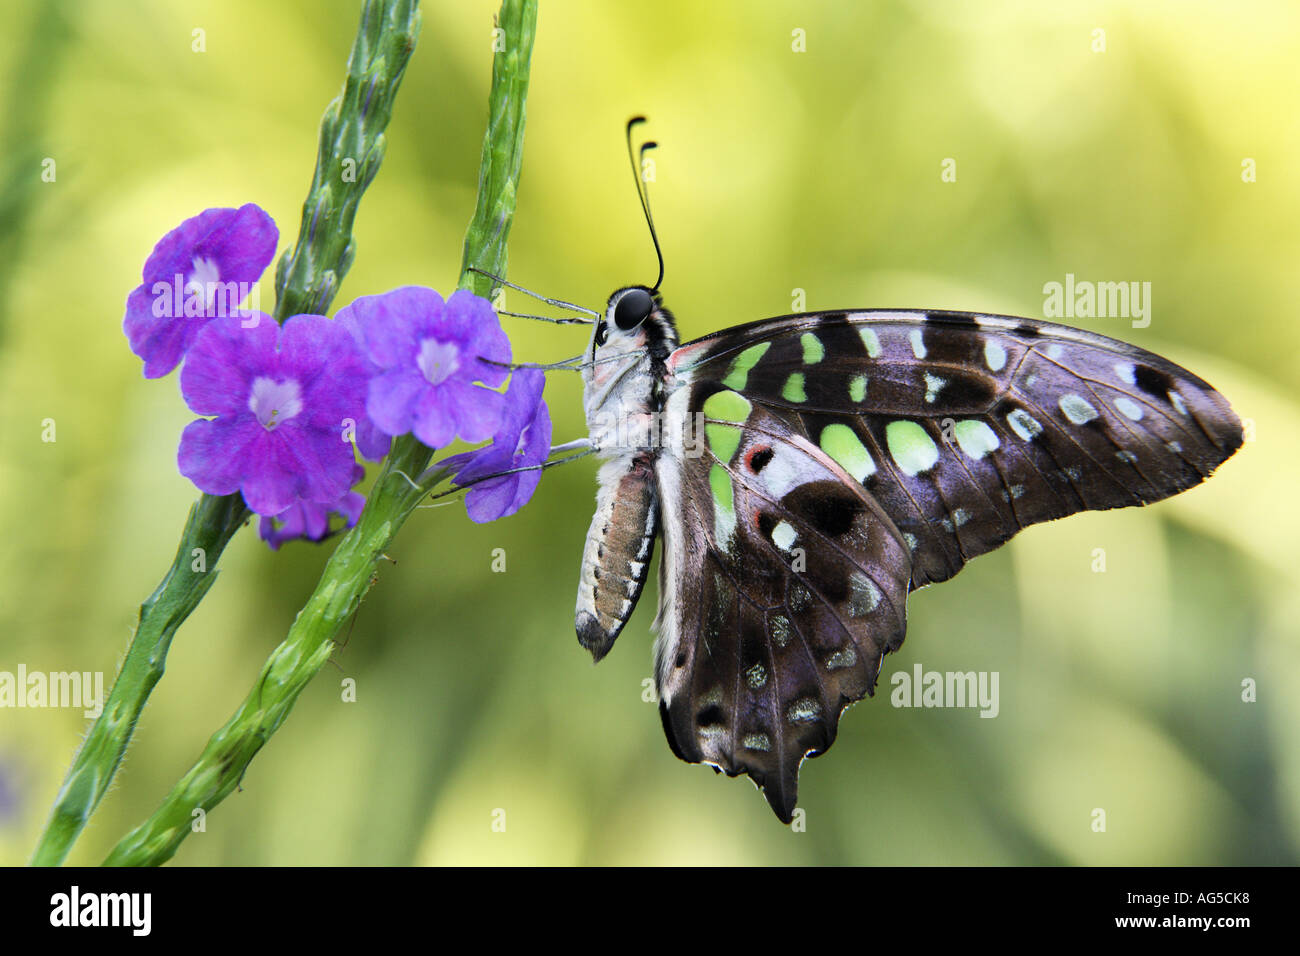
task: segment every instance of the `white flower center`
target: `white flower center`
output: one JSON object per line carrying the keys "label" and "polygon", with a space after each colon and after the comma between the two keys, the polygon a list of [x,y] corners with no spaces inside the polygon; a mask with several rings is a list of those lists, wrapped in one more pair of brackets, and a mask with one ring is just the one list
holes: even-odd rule
{"label": "white flower center", "polygon": [[213,260],[196,257],[192,260],[192,271],[184,290],[188,294],[196,292],[204,299],[204,314],[211,312],[215,299],[220,279],[219,268]]}
{"label": "white flower center", "polygon": [[279,382],[267,377],[258,377],[253,383],[249,400],[249,407],[259,421],[267,430],[271,430],[302,411],[301,391],[295,379]]}
{"label": "white flower center", "polygon": [[454,343],[443,343],[431,338],[422,341],[417,362],[418,367],[428,382],[433,385],[440,384],[456,371],[459,366],[459,347]]}

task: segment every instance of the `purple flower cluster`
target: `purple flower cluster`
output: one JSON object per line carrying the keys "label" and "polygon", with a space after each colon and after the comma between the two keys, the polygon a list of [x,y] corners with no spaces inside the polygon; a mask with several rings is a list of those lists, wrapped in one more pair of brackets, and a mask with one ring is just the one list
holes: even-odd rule
{"label": "purple flower cluster", "polygon": [[543,375],[535,370],[516,371],[505,394],[497,390],[509,378],[510,345],[487,301],[461,290],[446,300],[430,288],[402,287],[385,294],[360,298],[340,311],[335,321],[319,315],[293,315],[282,325],[244,302],[273,256],[279,234],[272,219],[255,204],[236,209],[210,209],[183,223],[159,241],[143,270],[143,283],[129,295],[123,329],[148,378],[163,376],[184,362],[179,382],[186,403],[202,417],[185,428],[178,453],[178,469],[202,491],[221,496],[239,491],[250,509],[261,516],[260,534],[274,550],[293,537],[320,540],[330,535],[330,515],[339,515],[349,528],[358,521],[365,499],[351,489],[365,475],[352,450],[375,462],[388,453],[392,437],[410,433],[435,449],[458,439],[473,443],[493,439],[486,447],[451,458],[457,485],[470,487],[466,502],[471,519],[484,523],[516,512],[531,498],[550,448],[550,418],[542,397]]}

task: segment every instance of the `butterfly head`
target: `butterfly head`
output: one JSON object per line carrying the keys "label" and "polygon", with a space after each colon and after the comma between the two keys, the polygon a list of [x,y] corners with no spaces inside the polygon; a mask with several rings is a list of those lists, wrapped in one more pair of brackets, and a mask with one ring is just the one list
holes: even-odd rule
{"label": "butterfly head", "polygon": [[[593,361],[592,373],[598,373],[603,365],[617,365],[618,356],[646,353],[654,360],[662,362],[677,344],[677,333],[672,315],[663,305],[660,293],[645,286],[630,286],[619,289],[610,296],[603,317],[595,322],[588,355]],[[608,377],[600,373],[596,379]]]}

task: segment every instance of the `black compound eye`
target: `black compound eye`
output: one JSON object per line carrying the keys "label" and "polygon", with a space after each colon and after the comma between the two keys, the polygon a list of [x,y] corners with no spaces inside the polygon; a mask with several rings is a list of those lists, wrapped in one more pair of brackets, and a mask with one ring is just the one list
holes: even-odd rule
{"label": "black compound eye", "polygon": [[608,328],[605,321],[601,320],[597,325],[595,332],[594,340],[596,346],[602,346],[606,343],[608,335]]}
{"label": "black compound eye", "polygon": [[654,301],[649,292],[638,288],[626,292],[619,300],[615,308],[614,319],[615,323],[619,329],[626,332],[635,328],[643,322],[651,313],[654,309]]}

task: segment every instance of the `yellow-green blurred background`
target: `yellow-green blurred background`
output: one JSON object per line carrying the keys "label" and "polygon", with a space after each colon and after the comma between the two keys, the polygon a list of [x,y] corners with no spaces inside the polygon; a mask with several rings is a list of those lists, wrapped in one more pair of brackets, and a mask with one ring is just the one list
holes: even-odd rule
{"label": "yellow-green blurred background", "polygon": [[[1297,303],[1300,10],[1293,2],[963,3],[932,0],[845,3],[546,0],[540,15],[510,277],[547,293],[598,306],[615,286],[653,278],[653,259],[623,154],[623,121],[644,111],[660,144],[652,195],[667,262],[665,292],[686,337],[791,309],[792,289],[805,289],[808,308],[932,306],[1041,316],[1046,281],[1151,281],[1153,321],[1144,331],[1116,318],[1078,321],[1184,363],[1228,394],[1255,437],[1209,484],[1151,508],[1079,517],[1034,530],[911,600],[909,639],[883,670],[882,690],[895,670],[999,671],[1002,712],[893,709],[885,692],[848,712],[835,747],[801,774],[805,833],[781,827],[752,786],[675,760],[641,684],[649,675],[653,586],[608,660],[594,668],[571,630],[577,570],[595,487],[591,460],[550,472],[525,512],[490,526],[472,526],[459,505],[416,513],[340,649],[232,795],[180,849],[177,864],[690,863],[1218,864],[1296,862],[1300,845],[1300,524],[1294,498],[1300,458]],[[147,383],[120,330],[124,299],[161,234],[206,207],[259,202],[292,242],[314,161],[320,113],[339,88],[358,13],[356,2],[8,2],[0,47],[0,212],[0,670],[116,670],[138,607],[167,566],[195,490],[174,469],[178,433],[189,419],[174,377]],[[356,219],[357,259],[334,306],[408,282],[451,289],[473,201],[490,69],[492,2],[427,2],[423,30],[388,131],[389,154]],[[274,555],[247,530],[227,550],[217,586],[181,631],[116,782],[70,860],[91,864],[150,811],[242,698],[314,583],[330,547],[295,544]],[[24,862],[85,725],[78,710],[1,710],[0,715],[0,862]],[[505,319],[520,358],[549,361],[581,351],[583,332]],[[554,376],[548,390],[558,442],[583,433],[577,377]],[[357,702],[340,701],[343,679],[356,679]],[[505,548],[507,572],[490,572],[494,548]],[[41,182],[43,158],[56,159],[57,181]],[[957,182],[940,181],[945,158],[957,160]],[[1107,811],[1107,832],[1092,832],[1093,808]],[[57,442],[41,442],[43,419],[56,420]],[[1258,701],[1242,702],[1243,680],[1258,682]],[[1254,159],[1258,181],[1242,182],[1243,159]],[[1107,572],[1092,572],[1095,548],[1106,550]],[[206,53],[192,52],[193,29],[205,30]]]}

